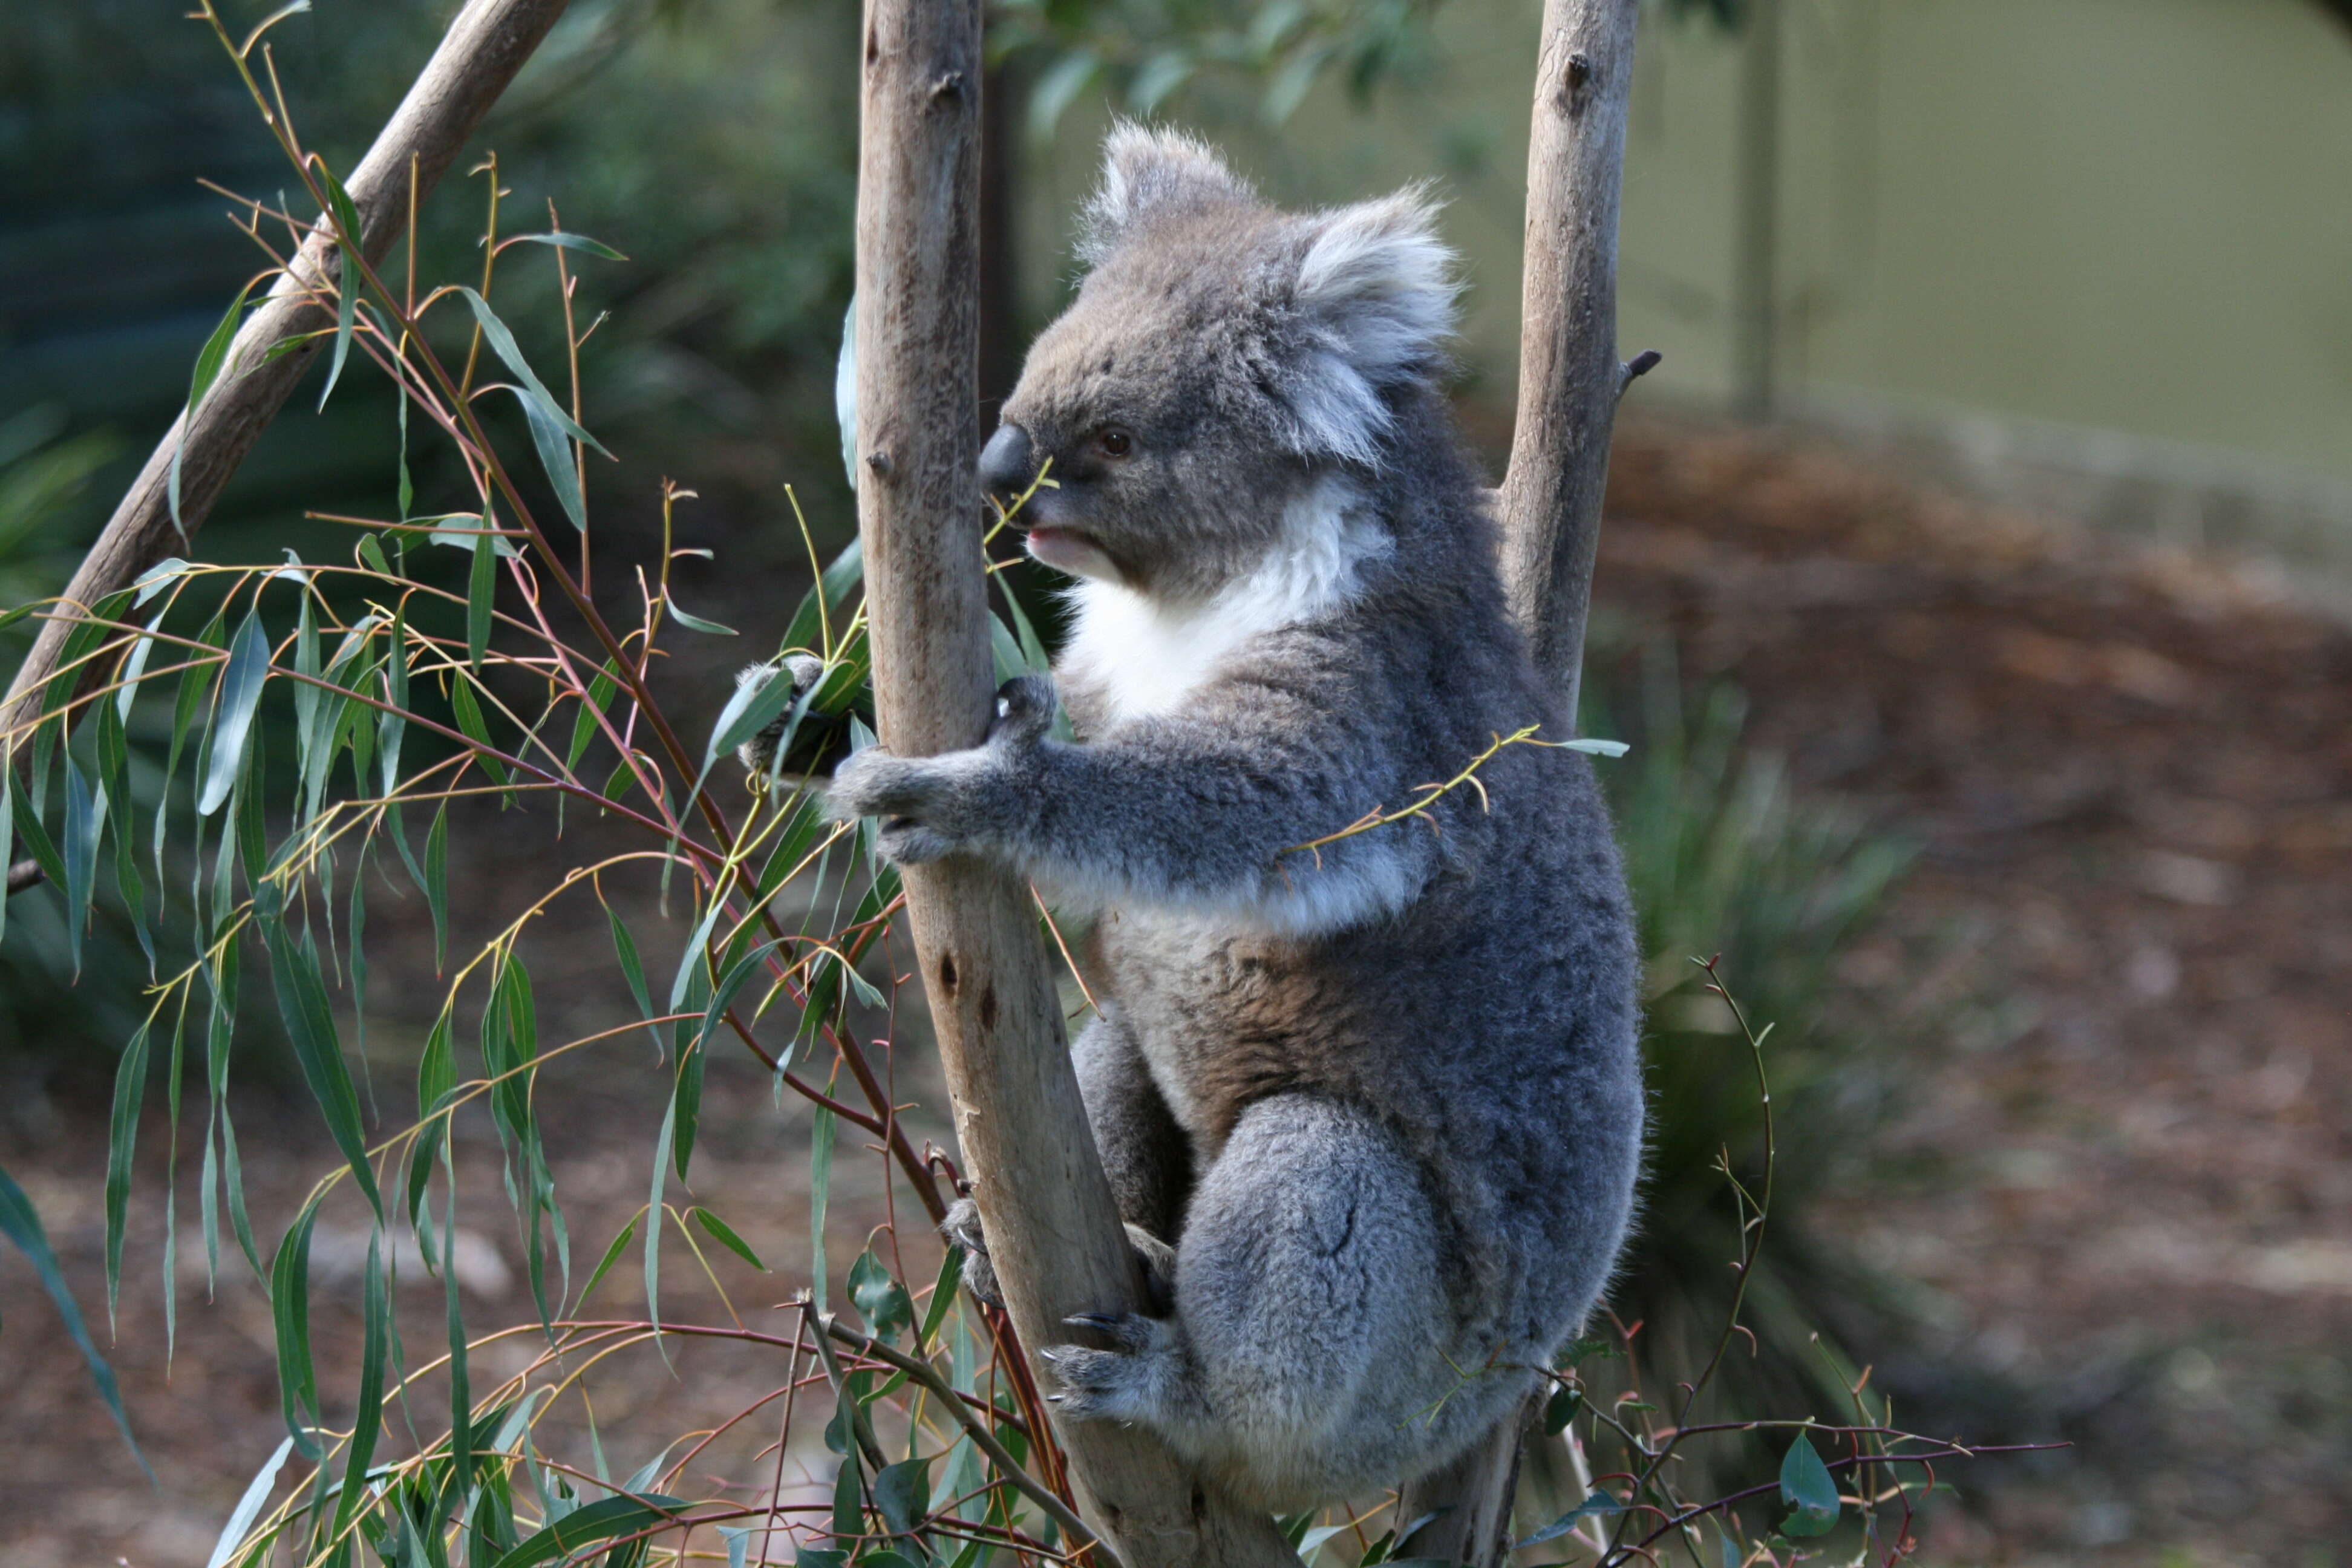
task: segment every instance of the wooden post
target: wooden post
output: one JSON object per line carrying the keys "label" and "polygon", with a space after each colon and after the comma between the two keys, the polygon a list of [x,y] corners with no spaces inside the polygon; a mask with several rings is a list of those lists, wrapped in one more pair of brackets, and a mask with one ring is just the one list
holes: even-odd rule
{"label": "wooden post", "polygon": [[[880,739],[896,752],[915,756],[974,745],[993,712],[974,416],[982,51],[979,0],[868,0],[864,30],[859,204],[856,232],[859,506]],[[1027,888],[998,868],[961,858],[905,872],[909,921],[951,1093],[959,1142],[988,1232],[992,1264],[1026,1352],[1078,1336],[1062,1321],[1073,1313],[1135,1311],[1144,1305],[1143,1282],[1094,1147],[1066,1044],[1059,1000]],[[1085,1511],[1129,1568],[1296,1568],[1297,1559],[1267,1517],[1232,1508],[1148,1434],[1112,1422],[1058,1426]]]}
{"label": "wooden post", "polygon": [[[319,340],[263,363],[268,350],[289,338],[333,324],[334,316],[311,303],[311,287],[331,274],[331,230],[321,223],[236,335],[221,374],[198,408],[183,414],[158,445],[69,583],[63,598],[68,611],[87,610],[181,547],[181,530],[172,521],[168,487],[174,452],[180,453],[181,525],[193,535],[251,447],[283,405],[321,345]],[[407,221],[412,166],[419,200],[436,186],[487,112],[565,9],[569,0],[470,0],[345,185],[360,218],[362,247],[372,263],[382,258]],[[61,616],[45,624],[0,708],[0,733],[31,721],[72,624]]]}
{"label": "wooden post", "polygon": [[1782,74],[1782,19],[1780,0],[1747,0],[1738,107],[1739,136],[1731,305],[1734,405],[1744,417],[1760,420],[1772,416],[1778,401],[1780,155]]}
{"label": "wooden post", "polygon": [[[1517,410],[1510,462],[1496,499],[1506,587],[1539,668],[1553,680],[1572,720],[1578,700],[1588,607],[1616,403],[1628,379],[1654,358],[1629,369],[1616,359],[1615,269],[1623,155],[1639,0],[1546,0],[1534,95],[1524,246],[1522,341]],[[1536,1413],[1530,1404],[1514,1411],[1483,1441],[1448,1467],[1405,1488],[1398,1510],[1402,1521],[1444,1510],[1403,1547],[1410,1555],[1494,1568],[1507,1553],[1521,1444]]]}

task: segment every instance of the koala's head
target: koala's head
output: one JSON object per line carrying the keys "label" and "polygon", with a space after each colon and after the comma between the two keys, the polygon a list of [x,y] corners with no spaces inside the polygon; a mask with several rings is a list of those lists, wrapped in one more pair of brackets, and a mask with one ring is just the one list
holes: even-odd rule
{"label": "koala's head", "polygon": [[1079,258],[1089,268],[1072,307],[1039,336],[982,460],[982,481],[1001,498],[1022,492],[1048,458],[1055,488],[1039,489],[1020,514],[1034,557],[1071,574],[1113,581],[1161,600],[1202,595],[1263,558],[1282,532],[1285,510],[1332,473],[1376,474],[1387,460],[1400,409],[1439,374],[1454,314],[1453,256],[1433,235],[1434,205],[1416,187],[1357,205],[1303,215],[1273,209],[1202,144],[1178,133],[1123,125],[1110,136],[1101,186],[1087,209]]}

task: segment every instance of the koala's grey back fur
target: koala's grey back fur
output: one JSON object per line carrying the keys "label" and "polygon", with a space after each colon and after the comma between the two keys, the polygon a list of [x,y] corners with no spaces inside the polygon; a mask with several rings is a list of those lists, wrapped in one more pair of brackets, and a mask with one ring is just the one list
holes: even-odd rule
{"label": "koala's grey back fur", "polygon": [[1076,632],[1055,673],[1080,742],[1046,735],[1050,694],[1008,689],[1009,718],[985,747],[941,759],[862,752],[836,777],[836,808],[885,816],[885,843],[903,858],[985,853],[1101,909],[1091,960],[1103,1015],[1076,1047],[1090,1117],[1127,1219],[1173,1246],[1173,1314],[1124,1324],[1118,1351],[1057,1351],[1066,1413],[1144,1422],[1244,1496],[1286,1508],[1389,1487],[1450,1459],[1521,1398],[1604,1288],[1629,1220],[1644,1116],[1635,1049],[1637,961],[1625,891],[1604,808],[1581,754],[1513,745],[1417,818],[1299,850],[1459,772],[1499,736],[1538,722],[1548,738],[1571,733],[1507,613],[1480,492],[1436,387],[1452,295],[1427,204],[1412,193],[1328,214],[1280,214],[1189,141],[1128,129],[1115,136],[1078,301],[1041,337],[1004,414],[1061,482],[1031,502],[1032,552],[1080,571]]}

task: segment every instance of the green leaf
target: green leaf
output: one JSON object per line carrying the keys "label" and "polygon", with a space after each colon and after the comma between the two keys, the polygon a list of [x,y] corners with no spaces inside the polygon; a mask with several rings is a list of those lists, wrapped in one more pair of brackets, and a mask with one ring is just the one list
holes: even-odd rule
{"label": "green leaf", "polygon": [[[818,584],[810,586],[797,607],[780,645],[784,649],[803,648],[825,654],[832,652],[816,647],[826,619],[841,607],[850,591],[862,581],[862,541],[854,538],[824,571]],[[820,616],[818,595],[822,590],[825,613]]]}
{"label": "green leaf", "polygon": [[581,702],[575,714],[572,735],[567,752],[565,765],[567,771],[575,767],[597,730],[597,716],[610,701],[617,689],[616,661],[609,660],[591,681],[586,700]]}
{"label": "green leaf", "polygon": [[367,1492],[365,1482],[381,1425],[389,1332],[389,1310],[386,1273],[381,1252],[381,1228],[371,1237],[363,1280],[363,1351],[354,1429],[348,1444],[346,1462],[335,1527],[339,1535],[348,1527]]}
{"label": "green leaf", "polygon": [[649,1201],[646,1213],[647,1226],[644,1253],[644,1271],[648,1317],[656,1328],[656,1342],[667,1359],[667,1350],[659,1339],[660,1317],[658,1302],[659,1277],[659,1248],[663,1215],[663,1194],[672,1150],[677,1104],[674,1095],[666,1106],[664,1121],[657,1137],[650,1184]]}
{"label": "green leaf", "polygon": [[64,850],[66,865],[69,954],[76,973],[79,976],[83,933],[89,920],[108,803],[103,784],[93,787],[69,755],[65,766],[67,783]]}
{"label": "green leaf", "polygon": [[926,1353],[947,1313],[953,1305],[965,1264],[964,1251],[961,1247],[950,1245],[944,1251],[933,1290],[916,1339],[918,1352]]}
{"label": "green leaf", "polygon": [[665,590],[664,599],[673,618],[689,628],[709,635],[737,636],[735,629],[687,613],[677,602],[674,594]]}
{"label": "green leaf", "polygon": [[869,1248],[862,1253],[850,1270],[847,1285],[851,1300],[870,1332],[880,1340],[892,1341],[913,1323],[912,1303],[904,1286],[887,1269]]}
{"label": "green leaf", "polygon": [[474,552],[484,540],[488,540],[496,555],[506,558],[517,558],[520,553],[511,542],[478,513],[451,513],[438,518],[417,521],[442,523],[464,522],[474,525],[467,528],[436,527],[426,536],[429,543]]}
{"label": "green leaf", "polygon": [[264,879],[255,889],[254,909],[270,954],[273,983],[281,1016],[306,1081],[361,1191],[380,1220],[384,1211],[368,1158],[357,1098],[342,1053],[313,944],[306,932],[299,946],[291,938],[282,905],[283,890],[277,879]]}
{"label": "green leaf", "polygon": [[362,232],[354,205],[341,182],[321,160],[314,164],[327,193],[337,229],[336,241],[341,259],[337,331],[330,369],[318,405],[322,410],[341,372],[350,347],[362,284],[358,248]]}
{"label": "green leaf", "polygon": [[232,646],[208,739],[207,774],[196,806],[200,816],[210,816],[226,799],[241,770],[251,734],[251,725],[270,663],[270,647],[260,625],[257,605],[242,621]]}
{"label": "green leaf", "polygon": [[283,1238],[272,1261],[270,1295],[279,1372],[281,1412],[295,1447],[314,1463],[325,1456],[315,1432],[319,1420],[315,1373],[310,1344],[308,1303],[309,1247],[321,1194],[314,1193]]}
{"label": "green leaf", "polygon": [[290,1437],[282,1441],[269,1460],[257,1473],[221,1531],[205,1568],[227,1568],[272,1490],[278,1476],[294,1446]]}
{"label": "green leaf", "polygon": [[681,1051],[674,1088],[672,1159],[680,1179],[685,1181],[698,1126],[698,1114],[704,1074],[705,1056],[699,1038]]}
{"label": "green leaf", "polygon": [[568,437],[589,445],[608,458],[612,455],[593,437],[570,418],[527,363],[510,331],[477,291],[461,285],[457,291],[467,300],[493,351],[539,402]]}
{"label": "green leaf", "polygon": [[615,249],[583,235],[564,231],[511,236],[505,243],[528,242],[581,250],[610,260],[624,261],[629,258]]}
{"label": "green leaf", "polygon": [[929,1493],[928,1469],[936,1454],[895,1463],[882,1469],[875,1479],[873,1492],[875,1503],[894,1535],[909,1535],[923,1521]]}
{"label": "green leaf", "polygon": [[428,1216],[425,1203],[431,1168],[449,1133],[448,1118],[441,1113],[455,1097],[451,1010],[446,1005],[432,1027],[418,1068],[419,1131],[411,1152],[405,1199],[413,1227],[416,1230],[420,1251],[429,1264],[433,1250],[427,1239]]}
{"label": "green leaf", "polygon": [[1543,1429],[1548,1436],[1556,1436],[1565,1429],[1581,1405],[1582,1398],[1580,1392],[1572,1386],[1562,1384],[1555,1389],[1547,1401],[1543,1415]]}
{"label": "green leaf", "polygon": [[435,930],[436,975],[446,970],[447,938],[447,803],[445,799],[438,806],[427,836],[425,858],[425,892]]}
{"label": "green leaf", "polygon": [[861,1469],[853,1444],[845,1441],[840,1449],[845,1457],[836,1474],[833,1504],[833,1532],[836,1538],[854,1541],[865,1534]]}
{"label": "green leaf", "polygon": [[756,1269],[763,1273],[771,1271],[736,1232],[709,1209],[698,1205],[688,1210],[689,1215],[703,1229]]}
{"label": "green leaf", "polygon": [[149,1025],[143,1022],[130,1038],[118,1063],[110,1121],[108,1163],[105,1190],[107,1288],[110,1324],[113,1322],[118,1303],[121,1257],[127,1221],[127,1203],[132,1179],[136,1138],[145,1087],[150,1037]]}
{"label": "green leaf", "polygon": [[134,605],[142,607],[181,574],[190,569],[190,563],[183,558],[170,557],[147,569],[134,580],[132,586],[136,591]]}
{"label": "green leaf", "polygon": [[125,1443],[144,1471],[148,1466],[129,1427],[113,1372],[90,1339],[34,1205],[5,1170],[0,1168],[0,1231],[26,1256],[80,1354]]}
{"label": "green leaf", "polygon": [[824,1237],[830,1189],[831,1170],[836,1133],[835,1118],[829,1107],[819,1105],[814,1110],[812,1135],[811,1232],[813,1242],[813,1300],[822,1310],[828,1300],[828,1282]]}
{"label": "green leaf", "polygon": [[1800,1432],[1787,1451],[1780,1473],[1780,1500],[1794,1511],[1780,1527],[1783,1533],[1796,1539],[1827,1534],[1838,1522],[1841,1506],[1834,1480],[1805,1433]]}
{"label": "green leaf", "polygon": [[167,483],[169,513],[184,543],[189,535],[182,519],[180,475],[187,425],[221,372],[236,336],[253,284],[249,281],[240,291],[200,350],[193,372],[186,408],[180,428],[183,437],[174,446]]}
{"label": "green leaf", "polygon": [[1578,1506],[1515,1544],[1512,1550],[1517,1551],[1552,1541],[1569,1533],[1586,1519],[1612,1516],[1623,1511],[1623,1503],[1604,1491],[1594,1490]]}
{"label": "green leaf", "polygon": [[614,1265],[635,1236],[638,1218],[633,1217],[614,1238],[593,1271],[576,1300],[583,1302]]}
{"label": "green leaf", "polygon": [[561,1558],[583,1546],[621,1535],[632,1534],[675,1521],[689,1504],[684,1500],[656,1493],[615,1496],[587,1504],[539,1531],[497,1559],[494,1568],[529,1568]]}
{"label": "green leaf", "polygon": [[[467,653],[469,665],[478,675],[480,670],[492,624],[497,551],[485,551],[475,548],[469,574],[467,617]],[[489,520],[486,512],[484,521],[488,527]]]}
{"label": "green leaf", "polygon": [[14,795],[13,811],[15,825],[27,852],[40,866],[45,875],[57,887],[66,886],[66,871],[61,857],[39,818],[37,807],[26,793]]}
{"label": "green leaf", "polygon": [[560,503],[575,530],[584,534],[588,524],[572,448],[568,445],[563,428],[551,417],[550,408],[520,387],[510,387],[522,405],[536,453]]}
{"label": "green leaf", "polygon": [[747,682],[738,685],[714,725],[704,760],[704,777],[720,756],[732,754],[738,747],[767,727],[794,701],[793,678],[781,664],[772,668],[767,679],[757,684]]}
{"label": "green leaf", "polygon": [[449,1443],[453,1494],[462,1499],[471,1491],[474,1463],[474,1427],[472,1423],[467,1337],[464,1329],[455,1265],[457,1202],[454,1163],[445,1150],[443,1160],[449,1192],[444,1215],[442,1271],[444,1286],[446,1327],[448,1348],[451,1420]]}

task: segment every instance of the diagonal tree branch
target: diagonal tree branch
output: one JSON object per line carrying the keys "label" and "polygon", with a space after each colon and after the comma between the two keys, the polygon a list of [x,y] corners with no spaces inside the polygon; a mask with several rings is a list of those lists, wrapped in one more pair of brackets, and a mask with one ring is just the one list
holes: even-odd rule
{"label": "diagonal tree branch", "polygon": [[[318,350],[318,340],[263,363],[269,348],[289,338],[332,325],[335,318],[314,304],[311,289],[328,277],[333,248],[331,227],[322,222],[236,334],[221,374],[197,409],[184,412],[158,445],[68,584],[66,608],[85,609],[129,584],[181,543],[168,499],[173,458],[180,452],[180,521],[191,534],[197,529],[254,443],[285,403]],[[360,218],[362,247],[372,263],[383,256],[404,226],[410,208],[412,168],[417,200],[434,189],[490,108],[567,6],[568,0],[469,0],[345,186]],[[71,627],[70,617],[47,620],[0,705],[0,732],[31,720]]]}
{"label": "diagonal tree branch", "polygon": [[[981,16],[979,0],[868,0],[865,17],[859,200],[856,239],[859,504],[880,738],[900,754],[928,754],[980,742],[992,710],[975,429]],[[1090,1134],[1066,1044],[1059,998],[1024,888],[996,868],[956,858],[905,872],[909,920],[954,1103],[956,1131],[990,1238],[991,1259],[1026,1352],[1073,1337],[1063,1321],[1075,1313],[1140,1310],[1145,1289]],[[1232,1508],[1147,1433],[1108,1422],[1059,1429],[1084,1511],[1130,1568],[1297,1568],[1297,1560],[1268,1517]]]}

